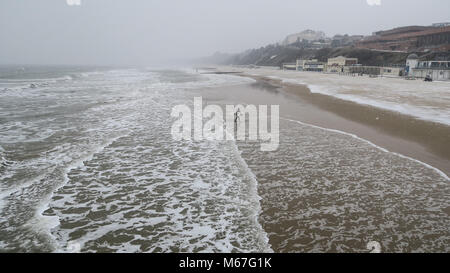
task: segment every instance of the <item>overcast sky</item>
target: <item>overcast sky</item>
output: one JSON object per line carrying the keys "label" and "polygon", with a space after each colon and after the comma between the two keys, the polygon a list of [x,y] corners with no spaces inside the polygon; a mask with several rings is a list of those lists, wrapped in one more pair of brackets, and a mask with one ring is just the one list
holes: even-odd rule
{"label": "overcast sky", "polygon": [[280,41],[287,35],[307,29],[322,30],[329,36],[337,34],[369,34],[375,31],[408,25],[427,25],[437,22],[450,21],[450,0],[277,0],[82,0],[79,6],[68,5],[67,1],[78,0],[0,0],[0,64],[130,64],[149,65],[180,59],[209,55],[217,51],[234,53]]}

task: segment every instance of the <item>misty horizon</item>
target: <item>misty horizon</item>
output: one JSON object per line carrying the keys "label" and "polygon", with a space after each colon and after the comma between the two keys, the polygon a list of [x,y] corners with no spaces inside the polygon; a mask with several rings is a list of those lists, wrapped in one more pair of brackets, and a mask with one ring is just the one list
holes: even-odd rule
{"label": "misty horizon", "polygon": [[27,0],[3,0],[0,4],[0,34],[3,38],[0,44],[0,64],[109,65],[153,65],[182,63],[219,52],[232,54],[280,42],[288,35],[308,29],[324,32],[329,38],[337,34],[368,35],[375,31],[410,25],[428,25],[449,20],[450,3],[445,0],[433,0],[424,5],[417,1],[375,1],[359,0],[337,1],[324,0],[316,1],[260,1],[250,0],[243,3],[237,1],[213,2],[204,0],[184,1],[175,0],[161,1],[82,0],[80,6],[71,6],[64,0],[33,1]]}

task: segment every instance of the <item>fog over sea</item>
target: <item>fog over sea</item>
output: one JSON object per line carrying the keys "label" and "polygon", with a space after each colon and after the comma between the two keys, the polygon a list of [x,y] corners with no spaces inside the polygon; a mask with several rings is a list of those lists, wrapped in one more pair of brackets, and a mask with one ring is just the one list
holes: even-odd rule
{"label": "fog over sea", "polygon": [[256,103],[250,98],[259,98],[267,104],[285,104],[289,100],[277,91],[263,89],[254,80],[237,76],[200,74],[191,69],[168,69],[134,68],[124,69],[44,66],[20,67],[0,67],[0,252],[63,252],[77,250],[88,252],[303,252],[325,251],[338,252],[366,252],[366,243],[372,240],[378,241],[384,250],[396,252],[449,251],[449,225],[450,190],[448,177],[433,167],[388,151],[350,134],[304,123],[282,112],[280,123],[280,148],[274,152],[262,152],[258,142],[242,141],[174,141],[170,133],[173,120],[170,115],[173,106],[181,104],[192,106],[194,97],[202,96],[205,104],[242,104]]}

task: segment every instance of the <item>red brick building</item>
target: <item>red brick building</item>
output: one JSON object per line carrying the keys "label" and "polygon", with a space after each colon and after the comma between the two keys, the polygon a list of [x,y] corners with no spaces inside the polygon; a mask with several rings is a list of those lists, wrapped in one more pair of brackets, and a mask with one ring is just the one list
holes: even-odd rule
{"label": "red brick building", "polygon": [[369,49],[393,51],[414,52],[437,51],[450,51],[450,26],[440,27],[408,26],[410,27],[403,27],[385,31],[375,32],[374,35],[367,37],[356,43],[356,47]]}

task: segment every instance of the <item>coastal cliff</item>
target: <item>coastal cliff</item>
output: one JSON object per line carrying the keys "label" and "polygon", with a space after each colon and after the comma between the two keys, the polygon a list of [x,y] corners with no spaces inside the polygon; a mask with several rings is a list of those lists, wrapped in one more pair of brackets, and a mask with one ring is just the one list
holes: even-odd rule
{"label": "coastal cliff", "polygon": [[338,56],[342,56],[350,58],[358,58],[360,64],[371,66],[379,66],[404,65],[409,54],[414,53],[418,54],[422,60],[450,60],[450,51],[436,51],[431,50],[425,51],[408,51],[380,50],[369,48],[364,48],[358,47],[358,42],[378,36],[365,37],[361,35],[336,35],[332,38],[326,37],[324,33],[320,31],[307,30],[299,33],[288,35],[285,39],[278,43],[268,45],[260,48],[247,50],[241,53],[233,54],[215,53],[214,55],[198,60],[199,63],[206,64],[233,65],[282,66],[283,63],[292,63],[299,59],[318,59],[319,61],[326,62],[328,58],[333,58]]}

